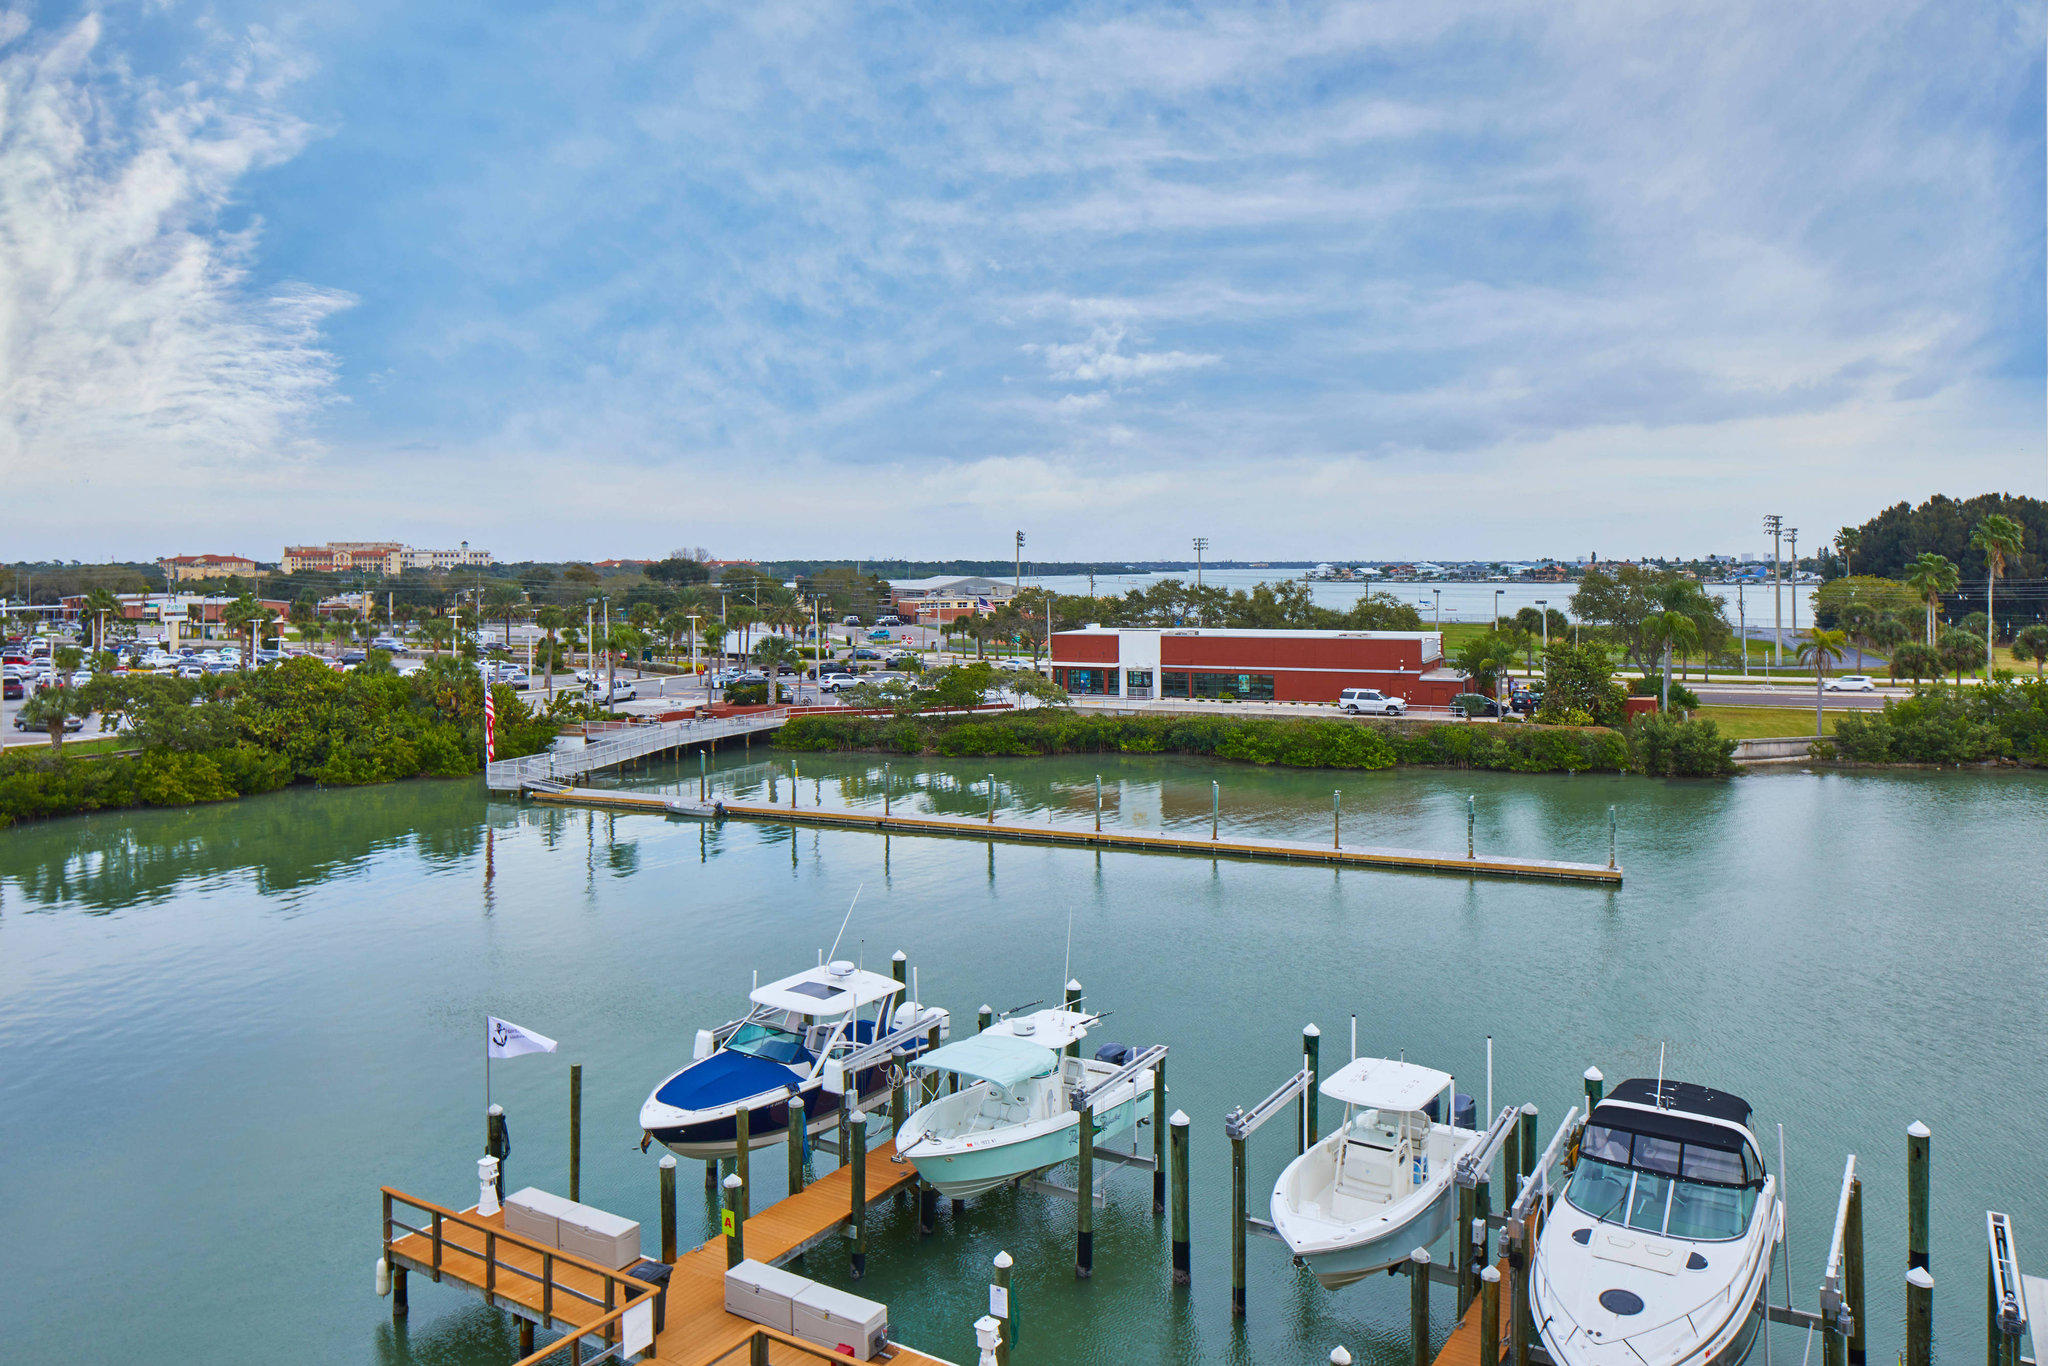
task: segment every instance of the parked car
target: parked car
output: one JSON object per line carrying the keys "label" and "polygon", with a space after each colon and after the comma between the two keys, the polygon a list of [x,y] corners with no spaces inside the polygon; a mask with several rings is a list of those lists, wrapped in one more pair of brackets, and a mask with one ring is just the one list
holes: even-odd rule
{"label": "parked car", "polygon": [[884,615],[877,618],[876,625],[890,627],[907,625],[898,615]]}
{"label": "parked car", "polygon": [[882,656],[878,651],[865,648],[857,648],[851,652],[851,658],[855,660],[880,660]]}
{"label": "parked car", "polygon": [[1844,675],[1828,679],[1823,685],[1823,691],[1842,692],[1875,692],[1877,686],[1875,680],[1869,675]]}
{"label": "parked car", "polygon": [[767,674],[758,670],[748,670],[737,675],[732,681],[731,686],[741,687],[765,685],[769,682]]}
{"label": "parked car", "polygon": [[18,675],[10,673],[0,683],[0,694],[4,694],[4,700],[19,700],[25,698],[25,686],[22,679]]}
{"label": "parked car", "polygon": [[836,693],[842,689],[858,685],[861,680],[854,675],[841,672],[827,672],[820,680],[819,686],[823,691]]}
{"label": "parked car", "polygon": [[1485,717],[1496,718],[1503,714],[1503,709],[1495,699],[1482,694],[1466,693],[1453,697],[1448,708],[1452,716],[1468,719]]}
{"label": "parked car", "polygon": [[848,614],[842,618],[841,625],[858,626],[862,624],[862,618],[857,614]]}
{"label": "parked car", "polygon": [[[14,725],[17,730],[42,732],[47,730],[47,725],[31,724],[22,712],[17,712],[14,719]],[[83,719],[75,716],[66,718],[63,729],[67,732],[77,732],[83,728]]]}
{"label": "parked car", "polygon": [[402,642],[398,638],[388,635],[379,635],[372,640],[372,648],[380,649],[388,651],[397,651],[403,648]]}
{"label": "parked car", "polygon": [[610,706],[622,701],[637,699],[637,693],[633,681],[619,678],[608,690],[601,683],[593,690],[590,700],[599,705]]}
{"label": "parked car", "polygon": [[893,639],[891,632],[887,629],[878,627],[868,633],[867,638],[870,642],[885,642]]}
{"label": "parked car", "polygon": [[1362,688],[1346,688],[1340,693],[1338,704],[1342,710],[1351,715],[1365,714],[1399,716],[1407,711],[1406,699],[1388,696],[1376,689]]}

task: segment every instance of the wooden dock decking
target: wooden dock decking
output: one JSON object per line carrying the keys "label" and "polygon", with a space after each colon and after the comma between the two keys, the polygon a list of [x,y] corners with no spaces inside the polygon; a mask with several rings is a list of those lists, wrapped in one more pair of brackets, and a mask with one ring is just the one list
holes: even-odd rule
{"label": "wooden dock decking", "polygon": [[[617,1303],[624,1303],[627,1277],[504,1233],[502,1214],[480,1217],[473,1209],[442,1219],[438,1263],[441,1277],[475,1289],[533,1319],[549,1310],[559,1324],[595,1323],[603,1314],[608,1279]],[[724,1280],[727,1254],[722,1236],[678,1255],[667,1285],[662,1326],[648,1360],[661,1366],[710,1366],[761,1334],[780,1345],[769,1355],[776,1361],[849,1360],[724,1312]],[[743,1230],[745,1254],[753,1260],[778,1264],[833,1237],[850,1217],[852,1173],[842,1165],[781,1201],[750,1213]],[[869,1205],[890,1196],[916,1180],[913,1166],[893,1162],[893,1138],[866,1156],[866,1191]],[[386,1247],[393,1264],[431,1276],[437,1262],[432,1234],[420,1231],[392,1239]],[[887,1360],[905,1366],[949,1366],[942,1360],[893,1343]],[[396,1197],[430,1212],[435,1207],[408,1196]],[[544,1262],[554,1285],[550,1288],[540,1279]],[[598,1302],[594,1306],[570,1292],[578,1292]],[[507,1267],[528,1273],[507,1277]],[[550,1361],[568,1362],[560,1351]]]}
{"label": "wooden dock decking", "polygon": [[[1472,876],[1488,876],[1620,885],[1624,877],[1620,866],[1490,855],[1467,858],[1448,853],[1235,836],[1212,840],[1202,836],[970,818],[828,806],[793,806],[724,802],[726,817],[774,823],[868,830],[879,833],[957,837],[1233,859],[1294,862]],[[579,789],[532,794],[537,801],[711,819],[712,803],[658,794]]]}

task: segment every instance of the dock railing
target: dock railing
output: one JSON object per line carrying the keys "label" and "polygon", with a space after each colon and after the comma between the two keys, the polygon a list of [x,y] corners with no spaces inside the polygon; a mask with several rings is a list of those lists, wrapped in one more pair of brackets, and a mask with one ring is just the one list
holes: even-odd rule
{"label": "dock railing", "polygon": [[786,708],[713,719],[627,724],[579,748],[549,750],[521,758],[492,761],[485,770],[488,790],[517,792],[536,783],[558,782],[677,747],[772,729],[781,726],[789,715]]}
{"label": "dock railing", "polygon": [[[516,1366],[532,1366],[555,1357],[577,1366],[613,1358],[619,1360],[652,1345],[655,1287],[613,1269],[507,1231],[480,1218],[413,1197],[387,1186],[381,1188],[384,1255],[418,1268],[438,1283],[445,1274],[481,1288],[487,1304],[497,1304],[501,1297],[537,1313],[542,1327],[564,1326],[568,1335],[522,1359]],[[592,1356],[583,1355],[584,1338],[598,1336],[607,1345]],[[586,1322],[574,1316],[578,1305],[599,1312]],[[570,1300],[571,1315],[561,1313],[557,1301]]]}

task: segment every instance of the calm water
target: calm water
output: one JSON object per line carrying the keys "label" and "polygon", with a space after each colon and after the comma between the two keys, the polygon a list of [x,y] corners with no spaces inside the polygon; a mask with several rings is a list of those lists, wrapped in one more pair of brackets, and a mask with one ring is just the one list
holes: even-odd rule
{"label": "calm water", "polygon": [[[1031,1194],[990,1197],[920,1241],[908,1211],[884,1207],[863,1292],[888,1301],[903,1340],[967,1362],[989,1257],[1005,1247],[1020,1259],[1021,1362],[1319,1362],[1340,1341],[1366,1362],[1405,1362],[1406,1282],[1377,1279],[1328,1295],[1265,1239],[1250,1244],[1250,1319],[1228,1316],[1226,1109],[1256,1100],[1298,1065],[1301,1024],[1315,1019],[1338,1057],[1354,1010],[1362,1049],[1432,1061],[1480,1089],[1485,1034],[1497,1038],[1497,1099],[1535,1099],[1549,1134],[1593,1062],[1612,1079],[1651,1072],[1666,1041],[1671,1073],[1737,1089],[1755,1101],[1768,1148],[1787,1126],[1795,1299],[1809,1306],[1844,1153],[1862,1153],[1868,1184],[1874,1361],[1896,1353],[1902,1318],[1904,1125],[1917,1116],[1933,1124],[1938,1348],[1958,1359],[1981,1350],[1982,1211],[2009,1209],[2034,1267],[2048,1266],[2044,1033],[2048,946],[2039,881],[2048,787],[2040,775],[1787,773],[1716,784],[1403,773],[1342,778],[1348,836],[1457,849],[1472,793],[1482,849],[1604,858],[1607,805],[1618,806],[1627,883],[1620,891],[805,832],[487,804],[472,782],[287,793],[214,808],[74,820],[0,833],[0,1277],[20,1360],[504,1363],[515,1355],[506,1322],[449,1288],[415,1284],[410,1328],[396,1332],[371,1286],[379,1183],[467,1205],[482,1131],[481,1018],[487,1009],[562,1039],[562,1054],[499,1063],[494,1088],[512,1117],[512,1181],[564,1186],[566,1065],[585,1063],[585,1199],[657,1225],[656,1157],[636,1151],[638,1101],[687,1052],[693,1028],[730,1017],[751,977],[811,964],[861,887],[849,948],[873,967],[904,947],[930,999],[962,1019],[1057,991],[1066,923],[1105,1038],[1172,1044],[1173,1102],[1194,1116],[1195,1287],[1174,1293],[1146,1177],[1121,1176],[1098,1226],[1096,1279],[1071,1280],[1073,1208]],[[1327,828],[1332,778],[1159,760],[1013,761],[996,767],[1005,805],[1082,815],[1101,771],[1111,820],[1203,826],[1217,775],[1231,828],[1307,836]],[[987,763],[892,772],[901,800],[980,810]],[[880,769],[869,762],[805,759],[802,798],[875,795]],[[1281,1124],[1255,1138],[1254,1204],[1261,1206],[1290,1144]],[[685,1233],[712,1228],[695,1170],[684,1164]],[[844,1284],[844,1260],[831,1247],[811,1257],[811,1273]],[[762,1199],[780,1194],[778,1155],[758,1166]],[[1777,1359],[1798,1360],[1802,1335],[1779,1329]]]}

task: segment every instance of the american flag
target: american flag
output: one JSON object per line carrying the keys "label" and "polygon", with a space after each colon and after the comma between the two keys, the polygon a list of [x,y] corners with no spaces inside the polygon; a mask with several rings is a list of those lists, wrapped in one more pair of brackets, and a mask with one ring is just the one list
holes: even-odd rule
{"label": "american flag", "polygon": [[487,763],[494,761],[495,755],[495,730],[496,710],[494,698],[487,685],[484,707],[485,746]]}

